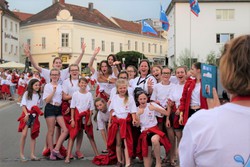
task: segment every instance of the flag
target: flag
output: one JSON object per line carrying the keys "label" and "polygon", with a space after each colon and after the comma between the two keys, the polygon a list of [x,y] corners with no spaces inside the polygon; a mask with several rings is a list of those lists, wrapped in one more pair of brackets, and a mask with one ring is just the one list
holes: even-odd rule
{"label": "flag", "polygon": [[168,31],[169,27],[169,22],[164,10],[163,9],[161,4],[160,9],[161,9],[160,14],[160,22],[162,22],[162,28],[166,31]]}
{"label": "flag", "polygon": [[144,20],[142,20],[142,32],[144,33],[148,33],[152,34],[157,35],[157,32]]}
{"label": "flag", "polygon": [[198,17],[198,16],[200,12],[200,8],[198,2],[198,0],[192,0],[188,1],[190,2],[190,7],[192,12]]}

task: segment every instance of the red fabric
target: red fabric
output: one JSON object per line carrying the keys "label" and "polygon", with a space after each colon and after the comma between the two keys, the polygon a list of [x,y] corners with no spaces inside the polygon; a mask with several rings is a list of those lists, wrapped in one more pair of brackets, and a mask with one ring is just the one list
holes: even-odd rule
{"label": "red fabric", "polygon": [[108,102],[109,98],[104,92],[99,92],[99,95],[98,96],[102,98],[107,102]]}
{"label": "red fabric", "polygon": [[84,128],[85,128],[85,132],[91,137],[94,139],[93,130],[93,126],[92,124],[88,126],[87,125],[88,120],[89,122],[90,116],[90,110],[85,111],[80,113],[79,112],[77,108],[75,108],[75,113],[74,118],[75,122],[75,126],[73,129],[70,125],[70,130],[69,135],[70,133],[70,138],[74,139],[78,133],[83,127],[82,122],[82,118],[85,117],[85,121],[86,121]]}
{"label": "red fabric", "polygon": [[165,133],[160,130],[158,126],[153,126],[155,127],[152,127],[142,132],[139,138],[137,148],[137,156],[141,159],[148,156],[148,147],[147,138],[147,134],[150,133],[158,134],[160,137],[160,144],[162,144],[164,146],[166,153],[170,150],[171,146],[171,145],[168,139],[165,135]]}
{"label": "red fabric", "polygon": [[[32,139],[36,139],[38,137],[40,130],[40,123],[38,117],[39,116],[43,115],[43,113],[38,106],[34,106],[30,109],[32,110],[28,110],[26,107],[27,112],[31,114],[35,113],[36,115],[33,126],[31,130],[31,137]],[[25,116],[25,114],[23,111],[21,115],[18,119],[18,121],[20,121],[19,127],[18,128],[18,132],[22,132],[22,131],[25,127],[26,126],[26,122],[23,120]]]}
{"label": "red fabric", "polygon": [[[70,103],[67,102],[69,101],[62,101],[61,107],[62,109],[62,113],[64,120],[66,126],[68,130],[70,130],[70,126],[71,114]],[[69,110],[69,112],[67,114],[65,113],[68,108]]]}
{"label": "red fabric", "polygon": [[10,90],[9,85],[3,84],[2,87],[2,93],[10,94]]}
{"label": "red fabric", "polygon": [[20,97],[21,96],[24,94],[26,87],[20,86],[19,84],[18,88],[17,93]]}
{"label": "red fabric", "polygon": [[11,74],[12,78],[11,81],[12,83],[16,83],[17,85],[19,78],[16,74]]}
{"label": "red fabric", "polygon": [[[192,79],[188,80],[187,80],[184,86],[183,92],[182,94],[182,98],[180,99],[180,103],[179,110],[183,112],[183,121],[184,125],[185,125],[188,119],[190,105],[192,92],[194,90],[195,86],[197,80],[195,79],[190,80]],[[201,109],[208,109],[206,98],[205,99],[202,95],[201,89],[200,91],[200,99]]]}
{"label": "red fabric", "polygon": [[[65,158],[67,156],[67,152],[66,148],[62,145],[59,150],[60,154],[64,156]],[[48,148],[44,150],[43,149],[42,155],[47,157],[50,156],[50,149]],[[54,148],[56,145],[57,144],[54,144]]]}
{"label": "red fabric", "polygon": [[98,86],[97,84],[96,92],[96,96],[97,98],[100,92],[99,90],[100,88],[99,84]]}
{"label": "red fabric", "polygon": [[96,82],[95,80],[90,80],[90,84],[94,86]]}
{"label": "red fabric", "polygon": [[96,165],[112,165],[117,163],[117,159],[116,154],[115,152],[110,153],[112,154],[108,154],[95,156],[93,160],[92,159],[92,163],[94,163]]}
{"label": "red fabric", "polygon": [[109,126],[108,135],[107,146],[108,150],[113,150],[115,149],[116,139],[116,134],[119,128],[120,128],[120,133],[121,139],[126,139],[127,144],[128,148],[129,157],[132,157],[133,155],[133,140],[131,128],[131,121],[132,119],[130,113],[126,119],[119,119],[115,116],[112,117],[112,122],[110,128]]}

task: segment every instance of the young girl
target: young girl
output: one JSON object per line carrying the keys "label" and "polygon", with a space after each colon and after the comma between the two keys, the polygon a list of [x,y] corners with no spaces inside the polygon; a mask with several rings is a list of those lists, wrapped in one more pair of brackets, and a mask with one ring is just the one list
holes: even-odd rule
{"label": "young girl", "polygon": [[[95,155],[99,155],[94,139],[93,132],[93,128],[91,120],[92,112],[94,108],[93,98],[91,93],[87,91],[87,85],[88,83],[86,78],[80,78],[78,83],[80,90],[73,93],[73,94],[70,107],[71,109],[71,123],[70,136],[66,160],[65,158],[65,163],[69,163],[70,161],[70,154],[71,154],[74,141],[75,137],[80,134],[80,136],[84,136],[83,135],[79,133],[83,133],[83,126],[89,139],[91,145],[94,151]],[[85,117],[85,126],[82,124],[83,120],[83,117]]]}
{"label": "young girl", "polygon": [[17,103],[20,104],[21,100],[22,97],[25,91],[26,85],[26,79],[25,81],[24,76],[23,72],[20,76],[18,83],[18,93],[17,91],[18,95],[18,98]]}
{"label": "young girl", "polygon": [[21,138],[20,141],[20,157],[21,161],[27,161],[27,160],[24,155],[24,150],[25,142],[27,134],[29,127],[31,130],[31,143],[30,148],[31,146],[31,152],[30,156],[31,160],[35,161],[40,160],[40,159],[35,156],[35,149],[36,139],[39,135],[40,123],[38,119],[38,115],[43,115],[42,111],[38,108],[40,101],[41,97],[39,93],[40,91],[40,84],[38,80],[36,79],[32,79],[29,84],[26,92],[24,93],[21,104],[22,108],[22,114],[19,118],[18,121],[20,121],[20,126],[19,124],[18,132],[22,132]]}
{"label": "young girl", "polygon": [[[51,69],[50,74],[51,82],[46,84],[44,88],[44,91],[43,98],[46,103],[45,109],[45,113],[44,115],[45,117],[48,130],[46,138],[47,139],[48,147],[50,150],[50,160],[56,160],[56,158],[62,159],[64,158],[59,151],[60,148],[64,140],[67,136],[68,134],[68,130],[66,127],[64,120],[62,116],[61,108],[62,98],[62,87],[58,82],[58,81],[60,77],[60,71],[57,69]],[[54,149],[53,148],[53,138],[55,126],[55,121],[58,123],[62,130],[62,131],[56,143],[56,145]]]}
{"label": "young girl", "polygon": [[162,68],[162,67],[158,65],[154,65],[153,67],[152,65],[151,71],[152,75],[153,75],[157,82],[157,83],[161,82]]}
{"label": "young girl", "polygon": [[128,75],[129,84],[131,87],[133,80],[134,79],[137,77],[138,73],[136,67],[132,65],[130,65],[126,68],[126,72],[128,73]]}
{"label": "young girl", "polygon": [[10,93],[9,82],[7,79],[7,75],[6,77],[5,73],[0,74],[2,75],[1,83],[2,87],[1,90],[2,88],[1,92],[2,90],[3,99],[6,100],[7,100],[7,96],[8,97]]}
{"label": "young girl", "polygon": [[113,144],[116,143],[116,147],[115,145],[117,158],[118,161],[117,166],[122,166],[122,140],[123,142],[125,147],[124,151],[125,157],[125,162],[126,166],[130,166],[131,165],[130,161],[130,157],[132,157],[133,153],[133,143],[130,122],[131,124],[131,118],[130,114],[132,114],[133,122],[134,125],[136,122],[135,111],[136,113],[136,105],[134,100],[133,97],[129,96],[128,91],[128,81],[123,79],[118,79],[116,83],[117,92],[112,99],[109,107],[110,115],[109,123],[108,142],[108,148],[112,148]]}
{"label": "young girl", "polygon": [[141,126],[141,132],[142,132],[139,138],[137,149],[137,153],[140,158],[143,157],[144,165],[146,167],[151,167],[152,163],[151,148],[152,150],[151,145],[154,149],[154,153],[156,161],[156,167],[161,167],[160,146],[160,142],[164,147],[166,152],[168,152],[171,146],[164,132],[162,132],[159,128],[158,129],[156,116],[159,116],[166,115],[166,110],[155,103],[147,103],[147,97],[146,92],[142,91],[137,94],[136,98],[139,104],[137,113],[136,114],[138,118],[140,126]]}
{"label": "young girl", "polygon": [[[99,131],[100,131],[105,144],[107,144],[107,128],[110,115],[110,113],[108,111],[107,104],[105,100],[101,98],[96,98],[94,103],[96,111],[96,112],[94,116],[94,120],[97,121],[97,127]],[[108,151],[107,150],[103,150],[102,153],[108,153]]]}

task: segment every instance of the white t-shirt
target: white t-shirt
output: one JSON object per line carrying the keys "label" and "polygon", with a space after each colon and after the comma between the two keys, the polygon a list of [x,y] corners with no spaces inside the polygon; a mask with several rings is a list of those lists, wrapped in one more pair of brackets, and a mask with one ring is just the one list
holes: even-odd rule
{"label": "white t-shirt", "polygon": [[[63,81],[67,79],[68,77],[69,79],[69,68],[65,68],[67,69],[60,70],[60,77],[58,81],[58,83],[62,85]],[[41,76],[43,76],[46,81],[46,83],[50,83],[50,70],[43,68],[42,67]]]}
{"label": "white t-shirt", "polygon": [[106,129],[106,124],[108,123],[110,114],[108,111],[105,113],[104,113],[100,111],[98,111],[97,118],[97,124],[98,130],[101,130]]}
{"label": "white t-shirt", "polygon": [[25,87],[26,83],[26,80],[21,78],[19,78],[18,83],[19,86]]}
{"label": "white t-shirt", "polygon": [[[99,91],[102,92],[103,91],[109,95],[110,95],[112,88],[116,87],[115,86],[115,84],[106,83],[102,83],[100,82],[98,83],[100,87],[99,86]],[[115,78],[115,76],[114,75],[110,75],[109,78],[112,79],[110,78]]]}
{"label": "white t-shirt", "polygon": [[9,85],[9,81],[5,79],[2,78],[1,81],[1,85]]}
{"label": "white t-shirt", "polygon": [[182,96],[184,85],[184,84],[181,85],[179,84],[176,85],[175,84],[170,95],[170,100],[175,102],[176,108],[178,108],[180,104],[180,100]]}
{"label": "white t-shirt", "polygon": [[74,92],[78,91],[79,89],[78,83],[78,79],[76,80],[71,80],[71,83],[69,77],[68,79],[64,80],[62,85],[63,91],[64,93],[69,95],[72,96]]}
{"label": "white t-shirt", "polygon": [[194,90],[192,92],[190,106],[200,106],[200,95],[201,87],[201,83],[196,83]]}
{"label": "white t-shirt", "polygon": [[28,100],[28,96],[27,98],[28,92],[26,91],[23,96],[22,99],[20,106],[23,107],[21,106],[26,106],[28,110],[32,110],[30,109],[34,106],[36,106],[40,107],[41,99],[38,94],[34,94],[33,92],[32,99],[33,100]]}
{"label": "white t-shirt", "polygon": [[125,105],[124,102],[124,98],[119,97],[119,95],[117,94],[115,94],[112,99],[109,107],[109,111],[111,111],[113,109],[114,111],[112,115],[113,116],[115,116],[119,118],[126,119],[129,113],[136,113],[137,111],[136,105],[133,97],[131,96],[128,97],[128,101]]}
{"label": "white t-shirt", "polygon": [[172,93],[172,91],[175,85],[171,83],[168,85],[164,85],[160,82],[161,83],[157,83],[154,87],[153,92],[151,96],[150,100],[157,101],[159,101],[161,106],[165,108],[167,107],[167,102],[170,97],[170,96]]}
{"label": "white t-shirt", "polygon": [[[158,112],[153,110],[151,110],[149,109],[150,103],[146,103],[148,104],[147,105],[145,109],[144,110],[143,114],[140,115],[140,121],[141,131],[145,131],[143,130],[156,126],[158,122],[157,121],[156,116],[161,117],[163,116]],[[151,103],[151,104],[159,108],[163,108],[162,107],[155,103]],[[138,109],[136,110],[139,110],[139,106]]]}
{"label": "white t-shirt", "polygon": [[[249,167],[250,143],[250,107],[246,107],[231,103],[228,103],[210,110],[201,110],[192,115],[188,120],[185,126],[179,148],[180,156],[180,167],[244,167],[242,166]],[[245,163],[244,165],[236,161],[235,159],[238,154],[238,161],[240,155],[244,159]]]}
{"label": "white t-shirt", "polygon": [[78,91],[77,91],[73,93],[71,102],[70,107],[71,108],[77,108],[79,112],[80,113],[85,111],[89,109],[90,110],[94,110],[94,104],[92,94],[90,92],[84,93],[86,94],[81,93]]}
{"label": "white t-shirt", "polygon": [[[62,100],[62,86],[59,84],[58,83],[56,90],[56,91],[53,97],[51,102],[49,103],[54,104],[56,103],[61,104]],[[53,91],[53,85],[51,83],[47,83],[44,88],[43,96],[43,100],[45,100]]]}
{"label": "white t-shirt", "polygon": [[144,83],[145,78],[136,77],[136,78],[131,81],[131,86],[134,90],[136,87],[140,87],[148,93],[148,84],[147,84],[149,79],[151,79],[153,82],[153,86],[156,85],[157,81],[156,80],[153,76],[150,75],[146,80]]}
{"label": "white t-shirt", "polygon": [[176,76],[171,76],[169,80],[170,82],[174,84],[178,84],[179,82]]}

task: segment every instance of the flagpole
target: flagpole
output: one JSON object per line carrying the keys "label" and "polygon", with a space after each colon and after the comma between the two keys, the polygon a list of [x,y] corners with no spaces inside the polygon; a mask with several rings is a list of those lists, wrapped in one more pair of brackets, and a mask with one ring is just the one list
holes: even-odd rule
{"label": "flagpole", "polygon": [[192,56],[192,50],[191,46],[193,45],[191,45],[192,39],[191,41],[192,34],[191,27],[192,29],[191,22],[192,24],[191,17],[191,9],[189,13],[190,13],[190,39],[189,43],[190,47],[189,45],[190,49],[190,63],[189,61],[190,65],[190,67],[189,65],[190,70],[192,65],[191,64],[192,60],[191,62]]}

